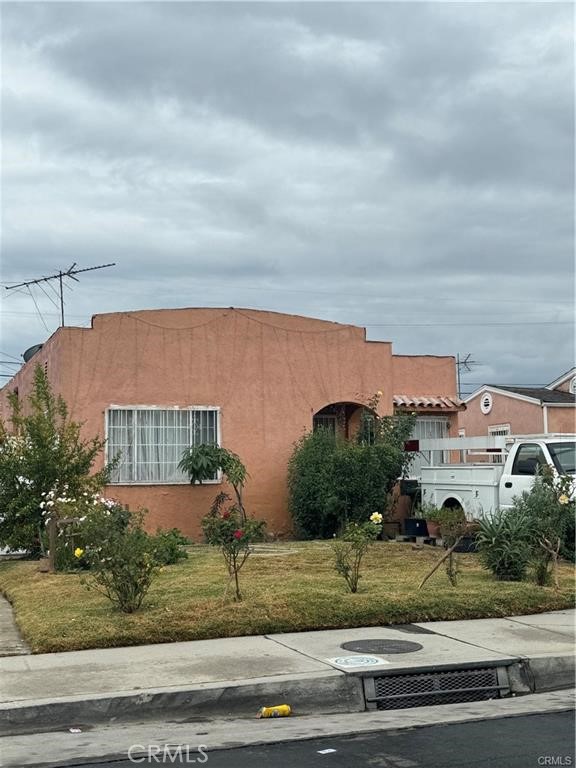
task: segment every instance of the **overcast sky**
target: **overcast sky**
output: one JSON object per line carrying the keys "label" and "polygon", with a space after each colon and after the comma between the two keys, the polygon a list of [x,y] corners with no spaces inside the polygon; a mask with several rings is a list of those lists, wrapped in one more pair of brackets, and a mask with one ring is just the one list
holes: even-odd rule
{"label": "overcast sky", "polygon": [[2,2],[2,327],[1,360],[14,360],[30,345],[45,340],[60,322],[51,287],[26,292],[6,291],[5,285],[50,274],[77,261],[79,268],[116,261],[114,268],[86,274],[66,290],[66,324],[88,325],[92,314],[131,309],[191,306],[233,306],[269,309],[367,326],[369,338],[391,340],[397,353],[470,354],[480,365],[464,378],[469,393],[476,383],[546,384],[574,364],[574,109],[573,6],[567,3],[198,3],[46,3]]}

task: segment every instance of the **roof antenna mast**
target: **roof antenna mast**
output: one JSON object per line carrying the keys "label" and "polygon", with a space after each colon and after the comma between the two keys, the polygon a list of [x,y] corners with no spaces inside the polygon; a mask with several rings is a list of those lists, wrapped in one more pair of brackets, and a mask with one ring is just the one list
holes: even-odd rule
{"label": "roof antenna mast", "polygon": [[457,354],[456,368],[457,372],[457,384],[458,396],[461,400],[461,371],[466,373],[471,371],[471,366],[477,364],[477,362],[470,359],[471,357],[471,353],[467,353],[461,360],[460,354]]}
{"label": "roof antenna mast", "polygon": [[24,282],[6,287],[7,290],[30,286],[53,280],[58,280],[59,284],[59,292],[61,320],[60,327],[64,327],[65,323],[63,289],[63,278],[69,277],[78,282],[78,279],[74,276],[77,274],[109,267],[115,266],[115,262],[82,269],[75,269],[77,263],[73,263],[66,271],[59,270],[56,274]]}

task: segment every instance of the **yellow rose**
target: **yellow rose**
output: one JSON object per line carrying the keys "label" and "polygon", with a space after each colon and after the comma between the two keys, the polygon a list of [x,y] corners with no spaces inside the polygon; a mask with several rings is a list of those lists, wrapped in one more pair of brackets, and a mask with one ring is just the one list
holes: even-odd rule
{"label": "yellow rose", "polygon": [[77,558],[81,558],[84,553],[84,549],[77,547],[74,552],[74,556]]}
{"label": "yellow rose", "polygon": [[565,494],[561,494],[558,500],[560,504],[565,505],[569,503],[569,499],[567,495]]}
{"label": "yellow rose", "polygon": [[382,521],[382,514],[375,512],[369,518],[372,523],[376,524],[380,524]]}

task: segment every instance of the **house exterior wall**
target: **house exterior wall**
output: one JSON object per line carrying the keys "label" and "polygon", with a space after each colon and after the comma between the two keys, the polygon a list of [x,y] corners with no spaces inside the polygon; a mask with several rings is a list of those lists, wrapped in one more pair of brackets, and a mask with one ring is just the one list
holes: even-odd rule
{"label": "house exterior wall", "polygon": [[548,431],[552,433],[576,433],[576,408],[552,407],[547,407],[548,417]]}
{"label": "house exterior wall", "polygon": [[493,403],[490,413],[486,414],[482,413],[480,406],[483,390],[478,395],[467,402],[467,409],[459,414],[459,427],[465,429],[466,437],[479,436],[487,436],[489,432],[489,427],[502,424],[510,424],[510,434],[534,434],[544,432],[543,414],[541,406],[537,403],[533,403],[493,392],[491,392]]}
{"label": "house exterior wall", "polygon": [[553,390],[557,391],[570,392],[571,390],[571,378],[569,379],[554,387],[553,386]]}
{"label": "house exterior wall", "polygon": [[[279,313],[230,309],[154,310],[94,316],[91,329],[60,328],[37,354],[0,393],[4,408],[6,391],[18,387],[20,399],[29,394],[35,365],[47,363],[48,376],[55,390],[65,398],[73,418],[83,422],[84,436],[104,435],[106,410],[111,406],[217,406],[220,410],[221,444],[239,454],[251,474],[245,492],[246,507],[251,514],[267,520],[270,533],[288,533],[291,526],[287,508],[286,469],[295,442],[312,427],[313,414],[328,404],[341,402],[364,403],[379,390],[381,415],[391,414],[394,389],[408,393],[455,394],[454,358],[410,358],[393,356],[389,342],[366,342],[363,328]],[[200,534],[199,522],[222,485],[111,485],[106,494],[135,508],[141,506],[149,510],[148,527],[176,527],[196,539]]]}

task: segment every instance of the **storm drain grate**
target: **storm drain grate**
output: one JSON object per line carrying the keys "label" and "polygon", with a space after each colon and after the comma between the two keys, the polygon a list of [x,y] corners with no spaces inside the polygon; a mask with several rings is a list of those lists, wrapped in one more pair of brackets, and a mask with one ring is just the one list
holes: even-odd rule
{"label": "storm drain grate", "polygon": [[510,691],[505,668],[474,668],[467,669],[397,675],[388,675],[365,679],[365,692],[368,708],[382,710],[397,709],[454,703],[482,701],[497,698]]}

